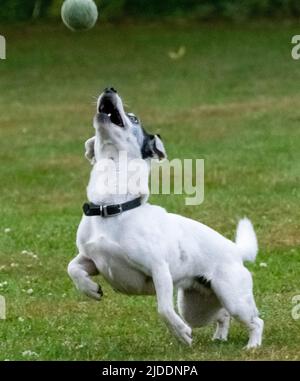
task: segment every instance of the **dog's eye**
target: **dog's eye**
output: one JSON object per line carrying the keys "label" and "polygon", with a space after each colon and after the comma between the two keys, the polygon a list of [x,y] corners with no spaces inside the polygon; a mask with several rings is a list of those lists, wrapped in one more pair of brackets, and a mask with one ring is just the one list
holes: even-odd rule
{"label": "dog's eye", "polygon": [[137,124],[139,124],[139,120],[138,119],[134,114],[130,113],[127,114],[132,123]]}

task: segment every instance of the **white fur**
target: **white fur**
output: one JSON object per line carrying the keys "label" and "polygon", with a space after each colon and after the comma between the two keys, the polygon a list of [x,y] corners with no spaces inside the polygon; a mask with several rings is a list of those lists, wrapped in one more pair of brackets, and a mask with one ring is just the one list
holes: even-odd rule
{"label": "white fur", "polygon": [[[249,220],[241,220],[238,226],[236,244],[209,227],[191,219],[167,212],[164,208],[147,203],[148,194],[143,194],[143,204],[139,207],[110,218],[103,218],[99,216],[88,217],[83,215],[77,234],[78,256],[69,263],[68,271],[77,288],[92,298],[99,299],[98,286],[89,276],[99,273],[116,289],[126,294],[145,295],[156,294],[159,313],[174,334],[182,341],[188,344],[192,343],[192,327],[198,327],[214,321],[218,324],[214,339],[226,340],[231,316],[235,317],[246,325],[249,331],[249,340],[247,348],[253,348],[261,345],[263,326],[263,321],[259,318],[252,291],[252,278],[250,272],[243,266],[243,260],[254,260],[257,250],[257,243],[253,228]],[[102,194],[97,183],[97,161],[102,157],[118,160],[116,153],[124,149],[128,152],[131,159],[141,157],[139,139],[132,134],[132,126],[123,109],[123,104],[118,96],[118,106],[125,122],[124,129],[96,115],[94,123],[96,134],[93,148],[89,140],[86,147],[88,160],[96,162],[92,170],[87,192],[89,201],[98,204],[112,204],[124,202],[141,195],[124,195]],[[210,281],[211,289],[207,288],[197,282],[195,278],[201,276]],[[178,289],[178,303],[179,315],[175,310],[173,303],[173,289]],[[159,149],[165,151],[161,140]],[[90,156],[93,150],[94,157]]]}
{"label": "white fur", "polygon": [[258,245],[256,235],[252,224],[250,220],[245,218],[241,220],[240,219],[237,229],[235,242],[240,249],[240,253],[243,261],[249,261],[254,262],[258,251]]}

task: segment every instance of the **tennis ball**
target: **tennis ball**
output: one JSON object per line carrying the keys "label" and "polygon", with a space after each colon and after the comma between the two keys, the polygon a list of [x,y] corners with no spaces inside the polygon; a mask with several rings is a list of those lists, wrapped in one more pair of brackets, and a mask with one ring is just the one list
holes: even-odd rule
{"label": "tennis ball", "polygon": [[64,23],[67,27],[74,31],[79,30],[87,30],[92,28],[95,24],[97,20],[98,16],[98,10],[96,5],[93,0],[65,0],[62,6],[61,12],[61,16]]}

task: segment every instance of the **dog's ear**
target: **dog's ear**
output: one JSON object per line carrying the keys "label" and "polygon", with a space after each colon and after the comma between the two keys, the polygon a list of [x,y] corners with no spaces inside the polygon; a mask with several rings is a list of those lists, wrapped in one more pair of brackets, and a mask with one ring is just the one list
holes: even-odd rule
{"label": "dog's ear", "polygon": [[95,153],[94,151],[95,137],[93,137],[89,139],[85,142],[85,157],[90,161],[91,165],[94,165],[95,163]]}
{"label": "dog's ear", "polygon": [[143,159],[150,158],[156,158],[154,159],[162,160],[166,158],[167,156],[163,143],[160,137],[160,135],[150,135],[146,134],[144,138],[144,143],[142,149],[142,155]]}
{"label": "dog's ear", "polygon": [[154,153],[154,157],[159,158],[157,159],[162,160],[166,158],[167,156],[165,148],[160,136],[161,135],[156,135],[154,136],[153,149]]}

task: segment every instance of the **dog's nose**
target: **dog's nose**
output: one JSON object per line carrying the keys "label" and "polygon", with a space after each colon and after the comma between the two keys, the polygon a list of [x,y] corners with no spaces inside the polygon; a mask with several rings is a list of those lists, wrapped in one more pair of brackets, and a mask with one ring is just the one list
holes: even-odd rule
{"label": "dog's nose", "polygon": [[112,87],[108,87],[104,89],[104,93],[109,94],[113,93],[117,93],[117,91]]}

